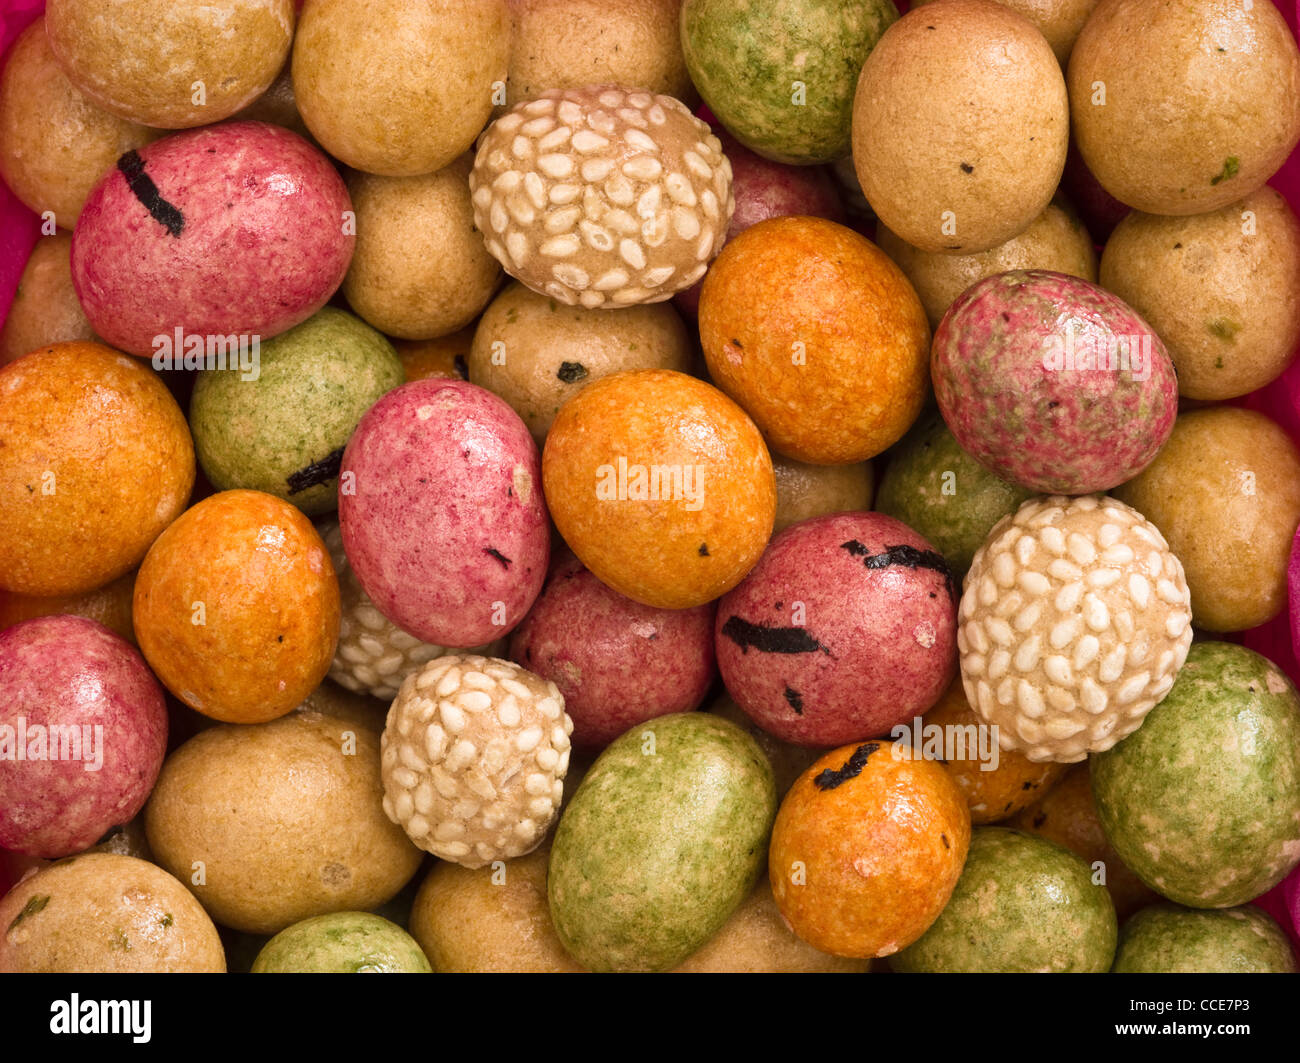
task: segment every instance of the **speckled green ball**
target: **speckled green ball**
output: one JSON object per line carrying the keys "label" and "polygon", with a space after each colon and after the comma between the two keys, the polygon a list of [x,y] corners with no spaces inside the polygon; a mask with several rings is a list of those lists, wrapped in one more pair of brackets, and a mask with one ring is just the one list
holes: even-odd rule
{"label": "speckled green ball", "polygon": [[1007,828],[985,827],[973,831],[966,863],[947,907],[922,937],[890,959],[894,970],[912,973],[1100,973],[1109,970],[1115,954],[1118,921],[1106,886],[1094,883],[1091,867],[1073,852],[1043,838]]}
{"label": "speckled green ball", "polygon": [[263,491],[290,502],[310,516],[335,510],[339,460],[360,417],[384,394],[404,382],[403,368],[394,348],[382,334],[347,312],[327,306],[298,326],[259,344],[258,357],[247,360],[252,369],[210,369],[199,374],[191,402],[190,423],[198,459],[209,480],[220,490],[243,488]]}
{"label": "speckled green ball", "polygon": [[768,838],[778,801],[769,760],[752,737],[735,724],[704,712],[663,716],[631,729],[607,747],[583,779],[562,816],[554,838],[548,872],[548,894],[553,923],[563,945],[581,966],[595,972],[662,971],[675,967],[710,939],[751,891],[765,863]]}
{"label": "speckled green ball", "polygon": [[279,932],[263,947],[252,964],[252,973],[431,973],[432,968],[417,942],[399,926],[379,916],[362,912],[340,912],[305,919]]}
{"label": "speckled green ball", "polygon": [[747,148],[782,163],[811,164],[831,162],[849,153],[853,101],[862,64],[886,28],[900,17],[892,0],[683,0],[680,19],[682,47],[692,81],[721,124]]}
{"label": "speckled green ball", "polygon": [[997,477],[962,448],[937,412],[924,414],[903,439],[888,453],[886,470],[877,495],[876,509],[905,523],[933,544],[959,576],[969,569],[975,554],[999,519],[1014,512],[1034,493]]}
{"label": "speckled green ball", "polygon": [[1296,973],[1297,965],[1287,935],[1265,912],[1249,906],[1222,910],[1196,910],[1170,904],[1154,904],[1134,914],[1121,930],[1113,973]]}
{"label": "speckled green ball", "polygon": [[1140,729],[1091,761],[1092,786],[1101,826],[1124,862],[1148,885],[1173,901],[1195,908],[1221,908],[1240,905],[1272,888],[1300,861],[1300,698],[1290,680],[1266,658],[1235,644],[1207,641],[1193,644],[1170,692],[1146,717]]}

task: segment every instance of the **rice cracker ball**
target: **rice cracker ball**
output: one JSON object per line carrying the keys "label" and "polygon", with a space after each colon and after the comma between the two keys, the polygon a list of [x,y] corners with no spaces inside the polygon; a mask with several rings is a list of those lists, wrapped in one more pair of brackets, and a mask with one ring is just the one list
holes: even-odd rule
{"label": "rice cracker ball", "polygon": [[734,209],[731,168],[717,137],[676,98],[610,85],[547,91],[536,99],[517,104],[490,126],[480,140],[470,181],[476,221],[490,252],[515,279],[560,302],[592,309],[662,301],[698,282],[722,247]]}
{"label": "rice cracker ball", "polygon": [[564,699],[555,684],[509,661],[467,654],[442,656],[407,677],[392,704],[382,738],[383,809],[388,818],[402,828],[415,845],[443,859],[472,869],[524,855],[539,847],[559,813],[570,755],[571,719],[564,710]]}
{"label": "rice cracker ball", "polygon": [[128,120],[155,127],[179,129],[215,123],[246,107],[272,84],[287,57],[294,30],[295,8],[294,0],[133,0],[106,5],[100,0],[48,0],[45,24],[51,48],[75,86],[101,107]]}
{"label": "rice cracker ball", "polygon": [[1028,227],[1046,208],[1060,181],[1068,151],[1069,113],[1065,82],[1055,56],[1040,32],[1025,17],[992,0],[949,0],[911,11],[886,31],[863,65],[854,105],[852,134],[854,166],[864,194],[881,221],[905,241],[925,251],[971,254],[999,246]]}
{"label": "rice cracker ball", "polygon": [[899,440],[919,414],[927,390],[930,332],[923,306],[903,272],[877,247],[851,229],[820,218],[786,217],[761,222],[729,242],[705,278],[699,309],[700,337],[709,371],[717,385],[751,415],[774,450],[796,460],[818,464],[850,464],[871,458]]}
{"label": "rice cracker ball", "polygon": [[1300,139],[1300,52],[1284,18],[1273,3],[1232,0],[1194,0],[1158,5],[1145,0],[1102,0],[1086,24],[1072,54],[1068,76],[1073,134],[1084,161],[1108,193],[1130,206],[1152,214],[1185,215],[1209,212],[1251,194],[1273,176]]}
{"label": "rice cracker ball", "polygon": [[351,0],[307,0],[293,47],[292,77],[298,108],[311,133],[331,155],[357,170],[389,177],[417,176],[442,169],[469,148],[490,117],[494,102],[503,101],[511,43],[507,0],[371,0],[363,5]]}
{"label": "rice cracker ball", "polygon": [[584,564],[611,588],[646,605],[674,609],[694,607],[713,600],[739,583],[764,551],[773,525],[777,497],[771,459],[758,428],[733,401],[706,383],[673,370],[641,370],[618,373],[588,385],[561,408],[547,437],[541,466],[546,500],[559,532]]}
{"label": "rice cracker ball", "polygon": [[971,706],[986,723],[998,726],[1001,748],[1021,752],[1032,761],[1076,762],[1109,748],[1140,727],[1147,713],[1169,692],[1186,658],[1192,637],[1190,597],[1182,566],[1155,525],[1124,503],[1104,495],[1075,498],[1059,496],[1033,498],[998,523],[972,562],[960,605],[957,638],[963,684]]}

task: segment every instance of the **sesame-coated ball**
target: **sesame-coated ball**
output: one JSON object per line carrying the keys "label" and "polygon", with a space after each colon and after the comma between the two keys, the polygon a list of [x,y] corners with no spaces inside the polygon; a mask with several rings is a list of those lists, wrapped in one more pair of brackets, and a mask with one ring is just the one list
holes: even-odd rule
{"label": "sesame-coated ball", "polygon": [[1001,748],[1022,752],[1032,761],[1074,762],[1112,746],[1139,727],[1148,711],[1170,690],[1192,640],[1190,598],[1182,567],[1155,526],[1130,507],[1107,496],[1053,497],[1032,499],[997,524],[971,564],[959,610],[958,644],[963,684],[971,705],[984,721],[998,727]]}
{"label": "sesame-coated ball", "polygon": [[[333,519],[320,525],[318,529],[329,551],[339,579],[341,604],[340,636],[329,674],[332,679],[349,690],[389,701],[395,697],[404,679],[427,662],[456,650],[422,641],[402,629],[382,615],[365,592],[347,560],[338,523]],[[493,656],[504,650],[505,640],[498,641],[468,651]]]}
{"label": "sesame-coated ball", "polygon": [[663,301],[698,282],[723,245],[734,208],[731,167],[716,136],[679,101],[672,97],[609,85],[550,91],[514,106],[489,127],[481,137],[470,181],[475,223],[484,236],[487,248],[510,274],[537,292],[565,304],[607,308]]}
{"label": "sesame-coated ball", "polygon": [[469,654],[441,656],[406,678],[391,707],[382,740],[383,809],[390,819],[401,826],[417,846],[443,859],[471,868],[527,854],[540,844],[558,813],[569,756],[572,721],[565,712],[558,687],[508,661]]}

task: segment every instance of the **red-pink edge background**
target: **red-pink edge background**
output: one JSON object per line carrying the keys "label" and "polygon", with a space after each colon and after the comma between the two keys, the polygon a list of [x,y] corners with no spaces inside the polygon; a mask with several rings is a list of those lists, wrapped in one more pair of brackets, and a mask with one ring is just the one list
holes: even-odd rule
{"label": "red-pink edge background", "polygon": [[[0,326],[6,317],[29,253],[39,236],[39,217],[21,205],[5,183],[0,179]],[[1300,358],[1276,382],[1242,400],[1243,405],[1272,415],[1300,445]],[[1249,647],[1269,657],[1300,684],[1300,667],[1292,638],[1291,615],[1300,603],[1295,600],[1300,588],[1292,586],[1292,606],[1272,622],[1234,637]],[[1287,929],[1298,957],[1300,957],[1300,866],[1288,878],[1256,901]],[[0,54],[7,55],[8,47],[20,32],[44,11],[45,0],[0,0],[6,7],[0,11]],[[1300,149],[1296,150],[1269,183],[1283,193],[1294,208],[1300,213]],[[1300,16],[1300,0],[1294,5],[1276,3],[1295,34]],[[1292,568],[1295,581],[1300,579],[1300,554],[1297,550]]]}

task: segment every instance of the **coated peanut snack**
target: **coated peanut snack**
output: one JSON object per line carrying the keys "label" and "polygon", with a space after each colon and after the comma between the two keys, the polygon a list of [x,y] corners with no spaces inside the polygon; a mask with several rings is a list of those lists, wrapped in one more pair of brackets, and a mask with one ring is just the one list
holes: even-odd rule
{"label": "coated peanut snack", "polygon": [[[16,973],[1214,973],[1300,970],[1300,15],[1290,0],[0,0],[0,970]],[[1176,995],[1251,1002],[1240,1014],[1125,1015],[1176,993],[1090,982],[1021,981],[1010,998],[891,979],[867,985],[887,1050],[895,1017],[969,1044],[990,1028],[1026,1034],[1037,1053],[1129,1023],[1248,1023],[1263,1033],[1269,984]],[[447,983],[313,983],[308,1006],[256,1031],[290,1038],[299,1055],[430,1016],[439,1049],[461,1029],[486,1052],[536,1027],[558,1044],[603,1002],[563,982],[471,993],[490,1021],[445,1006]],[[15,984],[14,1022],[148,1043],[245,1030],[247,981],[68,984]],[[761,1012],[701,986],[719,1031],[827,1037],[850,1013],[815,982]],[[624,1027],[645,1042],[684,1036],[639,984],[617,984]],[[281,978],[258,995],[283,1012],[298,983]]]}

